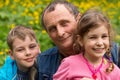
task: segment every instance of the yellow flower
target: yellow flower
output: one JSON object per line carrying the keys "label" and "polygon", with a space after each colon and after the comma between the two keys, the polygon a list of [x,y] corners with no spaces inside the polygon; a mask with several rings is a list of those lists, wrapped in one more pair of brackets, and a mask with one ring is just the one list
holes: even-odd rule
{"label": "yellow flower", "polygon": [[116,40],[120,40],[120,35],[116,35]]}
{"label": "yellow flower", "polygon": [[18,12],[14,11],[11,13],[15,14]]}
{"label": "yellow flower", "polygon": [[21,16],[25,16],[27,14],[23,13],[22,12]]}
{"label": "yellow flower", "polygon": [[0,4],[0,8],[2,8],[4,6],[1,2]]}
{"label": "yellow flower", "polygon": [[[28,16],[32,16],[32,13],[28,13]],[[26,15],[27,15],[27,14],[26,13]]]}
{"label": "yellow flower", "polygon": [[120,0],[118,3],[118,7],[120,8]]}
{"label": "yellow flower", "polygon": [[10,51],[7,49],[5,49],[5,52],[8,53]]}
{"label": "yellow flower", "polygon": [[14,0],[14,2],[20,2],[20,0]]}
{"label": "yellow flower", "polygon": [[29,21],[29,25],[30,23],[31,25],[35,23],[33,21]]}
{"label": "yellow flower", "polygon": [[37,20],[34,21],[36,22],[34,23],[39,24],[39,21]]}
{"label": "yellow flower", "polygon": [[33,15],[36,16],[38,16],[40,14],[36,11],[34,11]]}
{"label": "yellow flower", "polygon": [[120,15],[118,19],[120,20]]}
{"label": "yellow flower", "polygon": [[37,20],[39,20],[39,16],[37,16],[33,17]]}
{"label": "yellow flower", "polygon": [[45,34],[46,34],[46,30],[42,30],[42,33]]}
{"label": "yellow flower", "polygon": [[26,8],[24,12],[27,13],[29,12],[28,8]]}
{"label": "yellow flower", "polygon": [[15,5],[11,5],[11,6],[9,7],[13,9],[17,7]]}
{"label": "yellow flower", "polygon": [[15,24],[11,24],[10,27],[12,30],[15,26]]}
{"label": "yellow flower", "polygon": [[5,0],[5,5],[8,5],[9,4],[9,0]]}
{"label": "yellow flower", "polygon": [[5,53],[1,52],[0,51],[0,55],[3,55]]}

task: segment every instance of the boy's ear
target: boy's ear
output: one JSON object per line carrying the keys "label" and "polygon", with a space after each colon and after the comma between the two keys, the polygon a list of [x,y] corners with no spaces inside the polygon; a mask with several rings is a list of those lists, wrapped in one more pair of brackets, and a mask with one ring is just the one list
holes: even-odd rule
{"label": "boy's ear", "polygon": [[13,51],[11,50],[9,50],[9,54],[10,56],[14,61],[14,58]]}
{"label": "boy's ear", "polygon": [[39,53],[41,53],[40,44],[38,44],[39,49]]}

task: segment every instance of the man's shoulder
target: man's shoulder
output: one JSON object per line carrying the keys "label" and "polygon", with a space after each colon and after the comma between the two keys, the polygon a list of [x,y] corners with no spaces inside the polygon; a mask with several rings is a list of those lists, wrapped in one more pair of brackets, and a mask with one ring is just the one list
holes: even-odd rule
{"label": "man's shoulder", "polygon": [[42,61],[42,63],[47,60],[48,61],[52,61],[58,59],[59,55],[59,52],[57,47],[52,47],[54,48],[51,48],[39,54],[37,58],[38,61]]}
{"label": "man's shoulder", "polygon": [[40,52],[40,56],[47,56],[54,55],[58,54],[58,48],[56,47],[52,47],[54,48],[51,48],[41,53]]}
{"label": "man's shoulder", "polygon": [[[43,75],[43,73],[46,74],[51,74],[51,75],[56,72],[57,69],[59,65],[59,55],[60,57],[59,52],[57,47],[52,47],[54,48],[51,48],[39,54],[37,58],[37,62],[38,72],[42,73]],[[52,64],[52,65],[51,66],[51,64]]]}
{"label": "man's shoulder", "polygon": [[112,44],[111,51],[112,59],[114,63],[118,65],[118,58],[119,54],[118,56],[119,52],[119,45],[117,43],[113,42]]}

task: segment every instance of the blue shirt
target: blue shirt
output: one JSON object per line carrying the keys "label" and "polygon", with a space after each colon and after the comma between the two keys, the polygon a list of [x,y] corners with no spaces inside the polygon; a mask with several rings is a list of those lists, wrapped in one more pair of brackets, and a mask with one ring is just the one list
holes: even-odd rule
{"label": "blue shirt", "polygon": [[16,63],[16,61],[11,59],[10,56],[8,56],[5,63],[2,67],[1,69],[0,67],[0,80],[28,80],[29,76],[29,72],[23,72],[19,70],[18,69]]}
{"label": "blue shirt", "polygon": [[11,56],[8,56],[6,60],[4,65],[3,65],[1,69],[0,67],[0,80],[16,80],[17,69],[16,62],[9,57]]}
{"label": "blue shirt", "polygon": [[58,68],[58,67],[60,64],[60,56],[59,51],[57,47],[53,47],[55,48],[52,48],[44,52],[39,55],[38,54],[37,61],[38,65],[37,63],[38,68],[38,72],[39,80],[52,80],[52,77],[54,73],[55,73]]}

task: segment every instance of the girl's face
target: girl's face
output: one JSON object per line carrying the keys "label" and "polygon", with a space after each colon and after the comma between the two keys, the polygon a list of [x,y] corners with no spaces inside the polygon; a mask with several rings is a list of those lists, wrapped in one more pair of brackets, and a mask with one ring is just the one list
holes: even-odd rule
{"label": "girl's face", "polygon": [[38,54],[40,50],[39,51],[39,46],[35,39],[32,39],[31,41],[30,37],[26,36],[25,40],[22,40],[18,38],[15,39],[13,43],[13,50],[11,51],[11,55],[12,59],[16,60],[18,68],[23,71],[27,71],[27,69],[33,65],[37,55],[38,55]]}
{"label": "girl's face", "polygon": [[85,50],[85,56],[89,59],[95,59],[103,57],[104,53],[105,54],[109,47],[109,42],[110,44],[109,40],[109,36],[108,29],[104,26],[103,25],[99,26],[100,27],[90,29],[88,33],[86,34],[85,35],[82,40],[82,42],[81,42],[83,47]]}

